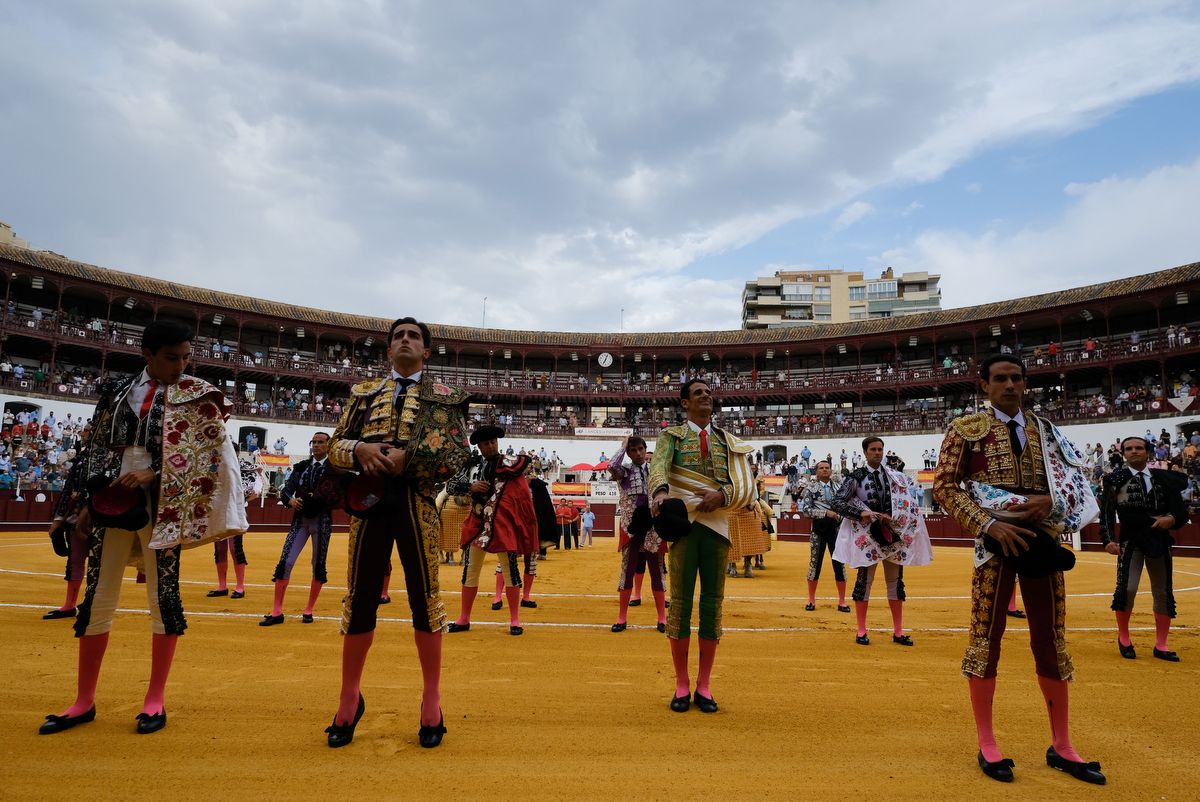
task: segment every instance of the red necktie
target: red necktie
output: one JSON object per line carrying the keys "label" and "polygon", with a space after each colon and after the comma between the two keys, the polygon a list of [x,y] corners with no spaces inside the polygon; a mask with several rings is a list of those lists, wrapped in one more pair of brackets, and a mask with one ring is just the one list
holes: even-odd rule
{"label": "red necktie", "polygon": [[139,418],[144,419],[149,413],[152,407],[157,387],[157,380],[150,379],[148,383],[149,385],[147,393],[143,400],[139,414]]}
{"label": "red necktie", "polygon": [[709,456],[709,451],[707,433],[703,428],[699,433],[700,437],[700,449],[702,458],[707,459]]}

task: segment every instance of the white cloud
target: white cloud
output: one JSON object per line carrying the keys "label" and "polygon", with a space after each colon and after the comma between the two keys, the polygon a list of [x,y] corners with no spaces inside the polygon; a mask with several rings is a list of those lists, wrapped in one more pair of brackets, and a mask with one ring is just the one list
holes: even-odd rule
{"label": "white cloud", "polygon": [[970,194],[978,194],[982,192],[983,187],[980,182],[969,182],[964,187],[964,191]]}
{"label": "white cloud", "polygon": [[923,270],[942,274],[942,296],[958,307],[1065,289],[1191,263],[1197,259],[1195,214],[1196,188],[1200,186],[1200,160],[1189,163],[1160,168],[1138,177],[1114,178],[1087,184],[1071,184],[1067,189],[1074,201],[1059,218],[1046,225],[1009,232],[994,228],[978,232],[928,229],[907,246],[882,253],[881,260],[899,270]]}
{"label": "white cloud", "polygon": [[834,231],[839,231],[848,227],[861,220],[875,211],[874,207],[869,203],[862,201],[855,201],[844,208],[834,222],[832,227]]}
{"label": "white cloud", "polygon": [[636,3],[503,5],[279,3],[220,0],[199,4],[66,1],[19,6],[0,29],[0,153],[20,155],[4,164],[0,216],[34,244],[99,264],[279,300],[382,315],[416,302],[431,321],[474,323],[475,296],[489,295],[495,324],[584,331],[613,327],[613,310],[626,306],[626,329],[736,327],[742,275],[722,282],[698,277],[696,262],[754,242],[786,222],[841,210],[834,230],[845,229],[873,210],[861,196],[879,187],[928,181],[987,148],[1023,137],[1079,130],[1136,98],[1200,79],[1200,20],[1188,5],[1095,0],[1057,3],[947,4],[934,0],[865,5]]}

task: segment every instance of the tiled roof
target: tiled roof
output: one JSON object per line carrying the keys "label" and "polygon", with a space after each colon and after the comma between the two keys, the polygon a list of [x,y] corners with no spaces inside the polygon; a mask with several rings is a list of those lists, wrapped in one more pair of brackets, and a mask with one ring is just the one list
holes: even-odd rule
{"label": "tiled roof", "polygon": [[[431,331],[437,340],[519,346],[645,348],[769,345],[858,338],[889,334],[906,335],[936,327],[994,319],[1009,319],[1023,314],[1136,295],[1200,281],[1200,262],[1112,281],[1057,292],[980,305],[898,317],[798,328],[654,333],[590,333],[489,329],[430,323]],[[297,322],[343,328],[373,333],[386,329],[391,320],[261,300],[256,298],[190,286],[74,261],[53,253],[0,244],[0,258],[12,264],[33,267],[49,273],[176,300]]]}

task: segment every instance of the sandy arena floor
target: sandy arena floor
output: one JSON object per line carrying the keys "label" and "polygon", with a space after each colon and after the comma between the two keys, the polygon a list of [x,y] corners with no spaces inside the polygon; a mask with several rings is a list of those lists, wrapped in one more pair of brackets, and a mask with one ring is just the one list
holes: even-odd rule
{"label": "sandy arena floor", "polygon": [[[64,709],[73,699],[76,651],[69,620],[41,621],[63,599],[62,567],[42,533],[0,535],[0,637],[11,674],[0,690],[0,728],[4,733],[0,799],[126,799],[143,796],[195,799],[305,799],[333,795],[372,799],[781,799],[987,800],[1036,799],[1196,800],[1195,764],[1200,747],[1200,642],[1194,622],[1200,597],[1200,560],[1177,559],[1175,575],[1180,616],[1172,642],[1184,661],[1174,665],[1151,659],[1152,621],[1145,592],[1134,619],[1137,662],[1119,658],[1109,605],[1115,558],[1087,553],[1068,577],[1070,642],[1078,673],[1072,694],[1074,742],[1086,759],[1102,761],[1109,787],[1090,787],[1043,765],[1049,730],[1021,620],[1010,623],[997,698],[998,741],[1017,764],[1017,782],[1008,787],[984,778],[975,764],[974,732],[964,678],[959,674],[968,610],[969,550],[938,548],[933,566],[907,572],[906,622],[917,644],[911,650],[891,644],[887,604],[872,605],[873,645],[855,645],[852,615],[836,613],[828,563],[817,612],[804,612],[807,544],[777,543],[764,572],[727,582],[725,633],[713,678],[719,714],[670,713],[673,679],[665,637],[655,632],[652,599],[631,611],[629,631],[614,635],[616,554],[610,539],[589,550],[549,553],[534,588],[539,609],[522,611],[525,636],[507,635],[507,611],[493,612],[482,593],[471,632],[446,637],[442,696],[448,732],[442,748],[423,751],[416,742],[420,679],[402,589],[385,608],[364,681],[366,712],[351,746],[334,752],[323,743],[338,691],[340,643],[336,630],[345,564],[345,535],[336,535],[315,625],[299,623],[308,583],[307,550],[298,563],[281,627],[257,627],[271,600],[269,579],[283,536],[250,534],[247,599],[205,599],[215,580],[210,548],[186,553],[182,586],[190,627],[179,649],[167,693],[168,728],[143,738],[132,732],[150,668],[145,595],[130,571],[100,684],[97,721],[51,737],[35,734],[44,714]],[[458,611],[458,567],[443,568],[450,615]]]}

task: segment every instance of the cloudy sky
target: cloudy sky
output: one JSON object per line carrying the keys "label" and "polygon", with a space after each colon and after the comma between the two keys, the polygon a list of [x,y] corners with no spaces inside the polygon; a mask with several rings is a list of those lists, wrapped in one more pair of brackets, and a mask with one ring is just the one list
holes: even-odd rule
{"label": "cloudy sky", "polygon": [[722,2],[396,2],[213,0],[0,1],[0,217],[34,245],[99,265],[281,301],[366,314],[412,313],[436,322],[477,325],[496,327],[626,331],[737,328],[743,282],[786,266],[924,270],[943,274],[944,306],[962,306],[1142,273],[1200,259],[1200,9],[1195,2]]}

